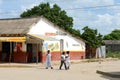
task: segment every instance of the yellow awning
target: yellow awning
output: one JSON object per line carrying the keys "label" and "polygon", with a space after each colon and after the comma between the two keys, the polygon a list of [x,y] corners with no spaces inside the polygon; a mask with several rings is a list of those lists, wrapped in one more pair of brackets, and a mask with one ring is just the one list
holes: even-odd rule
{"label": "yellow awning", "polygon": [[0,37],[0,41],[3,42],[25,42],[26,41],[26,37]]}
{"label": "yellow awning", "polygon": [[40,35],[32,34],[28,34],[28,35],[42,40],[53,41],[60,41],[58,39],[48,36],[44,35]]}

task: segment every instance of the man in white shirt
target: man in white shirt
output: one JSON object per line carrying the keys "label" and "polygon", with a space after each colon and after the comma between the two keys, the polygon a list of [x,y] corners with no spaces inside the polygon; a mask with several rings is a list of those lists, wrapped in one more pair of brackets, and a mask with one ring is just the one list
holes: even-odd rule
{"label": "man in white shirt", "polygon": [[62,52],[61,59],[61,63],[59,68],[61,71],[61,69],[64,63],[65,70],[67,70],[66,64],[65,60],[66,60],[65,56],[65,52]]}

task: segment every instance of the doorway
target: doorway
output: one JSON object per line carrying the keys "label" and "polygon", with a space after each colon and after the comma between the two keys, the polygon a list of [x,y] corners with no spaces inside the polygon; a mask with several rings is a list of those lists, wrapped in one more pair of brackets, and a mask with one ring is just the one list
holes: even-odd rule
{"label": "doorway", "polygon": [[42,52],[40,50],[40,45],[36,44],[34,44],[28,43],[27,46],[27,62],[30,63],[41,62],[42,60]]}
{"label": "doorway", "polygon": [[12,61],[13,63],[13,51],[14,43],[12,42],[2,42],[2,57],[1,61],[3,62],[7,62]]}

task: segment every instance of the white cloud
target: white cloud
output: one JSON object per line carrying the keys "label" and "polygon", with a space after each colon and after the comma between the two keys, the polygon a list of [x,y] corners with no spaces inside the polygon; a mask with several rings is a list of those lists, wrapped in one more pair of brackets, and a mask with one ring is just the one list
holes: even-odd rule
{"label": "white cloud", "polygon": [[[67,13],[71,16],[73,16],[74,20],[74,27],[81,30],[83,27],[88,26],[95,29],[99,29],[97,30],[102,34],[106,34],[110,32],[110,31],[116,29],[114,28],[118,28],[118,26],[115,26],[120,24],[118,18],[117,14],[115,19],[115,14],[116,14],[115,12],[109,9],[110,10],[106,10],[108,9],[107,7],[105,8],[101,11],[101,8],[97,9],[88,10],[84,9],[67,11],[69,12]],[[74,2],[69,5],[74,5],[72,4],[76,5],[71,7],[73,8],[75,7],[76,8],[91,7],[98,6],[113,5],[115,4],[114,0],[74,0],[76,1],[72,1]]]}
{"label": "white cloud", "polygon": [[109,33],[109,29],[111,31],[112,30],[111,26],[113,26],[112,19],[113,21],[113,16],[109,14],[106,14],[102,15],[97,15],[97,19],[93,21],[91,21],[90,25],[91,27],[96,29],[102,34],[104,34]]}
{"label": "white cloud", "polygon": [[117,13],[113,15],[111,15],[107,13],[108,14],[98,15],[97,14],[97,19],[93,21],[87,22],[91,24],[89,24],[90,26],[91,27],[97,29],[98,29],[98,31],[102,34],[107,34],[116,29],[120,29],[120,17],[119,19],[120,15],[120,12],[119,14]]}
{"label": "white cloud", "polygon": [[93,23],[100,25],[102,22],[102,26],[104,24],[105,25],[109,25],[107,24],[111,25],[112,23],[113,16],[112,16],[109,14],[106,14],[102,15],[98,15],[98,20]]}
{"label": "white cloud", "polygon": [[113,17],[114,17],[113,20],[113,24],[115,24],[115,25],[120,27],[120,13],[116,13]]}

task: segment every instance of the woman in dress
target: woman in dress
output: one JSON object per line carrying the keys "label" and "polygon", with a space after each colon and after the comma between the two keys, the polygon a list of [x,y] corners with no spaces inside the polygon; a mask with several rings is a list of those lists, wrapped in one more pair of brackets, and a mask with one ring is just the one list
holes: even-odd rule
{"label": "woman in dress", "polygon": [[50,50],[48,50],[46,56],[46,68],[47,70],[50,66],[51,69],[53,69],[52,65],[51,54]]}

